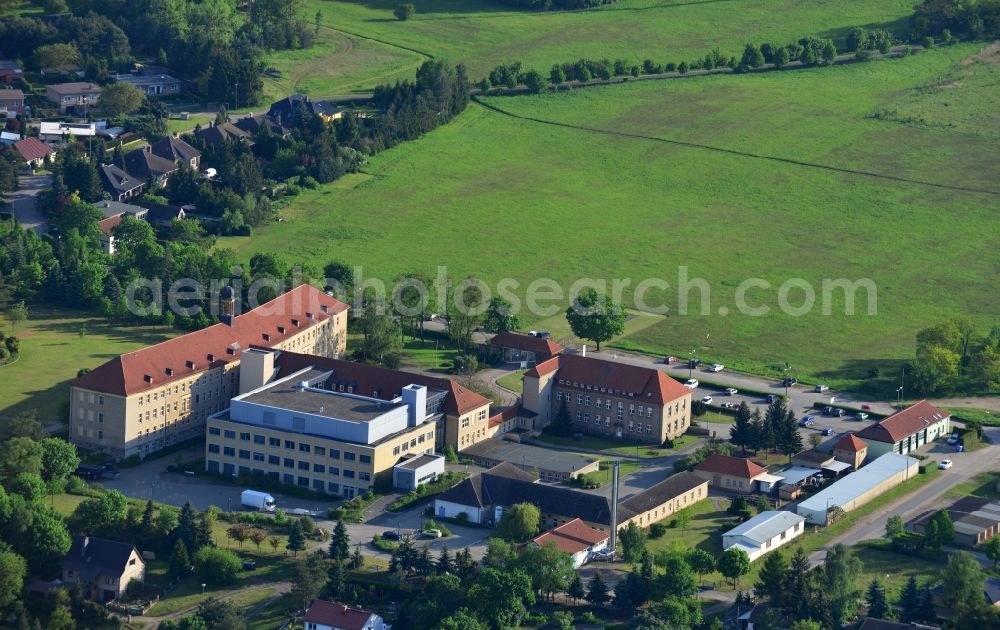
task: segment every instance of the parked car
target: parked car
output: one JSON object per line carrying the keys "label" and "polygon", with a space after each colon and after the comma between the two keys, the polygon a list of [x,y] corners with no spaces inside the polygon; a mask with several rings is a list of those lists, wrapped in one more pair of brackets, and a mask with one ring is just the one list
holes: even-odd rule
{"label": "parked car", "polygon": [[805,427],[812,426],[815,422],[815,417],[811,415],[803,417],[800,422],[800,426]]}
{"label": "parked car", "polygon": [[871,406],[868,404],[862,404],[861,407],[863,411],[871,411]]}
{"label": "parked car", "polygon": [[700,384],[698,380],[696,379],[689,379],[684,383],[684,387],[686,387],[690,389],[696,389]]}
{"label": "parked car", "polygon": [[738,389],[731,387],[725,389],[725,393],[728,395],[735,395],[738,393]]}
{"label": "parked car", "polygon": [[707,405],[712,404],[713,400],[712,396],[704,396],[701,400],[702,403]]}
{"label": "parked car", "polygon": [[428,538],[436,539],[442,537],[442,532],[437,529],[429,529],[423,531],[423,535]]}
{"label": "parked car", "polygon": [[856,415],[856,419],[860,421],[863,421],[868,419],[869,418],[869,414],[865,412],[858,412]]}
{"label": "parked car", "polygon": [[948,445],[953,445],[958,444],[959,440],[960,439],[958,434],[952,434],[947,440]]}
{"label": "parked car", "polygon": [[256,565],[255,561],[244,561],[242,566],[243,570],[255,570],[256,566]]}
{"label": "parked car", "polygon": [[715,373],[716,373],[720,372],[724,370],[724,365],[715,363],[717,364],[713,364],[708,367],[708,371]]}
{"label": "parked car", "polygon": [[696,368],[701,365],[701,360],[696,358],[693,358],[689,359],[689,368],[692,369]]}
{"label": "parked car", "polygon": [[664,363],[669,365],[673,365],[677,362],[677,358],[673,356],[668,356],[664,358]]}
{"label": "parked car", "polygon": [[939,470],[947,470],[953,467],[953,463],[951,460],[945,459],[939,462],[938,467]]}
{"label": "parked car", "polygon": [[818,393],[824,393],[828,391],[829,391],[829,387],[825,385],[820,384],[815,386],[815,392]]}
{"label": "parked car", "polygon": [[398,531],[394,530],[389,530],[382,533],[381,537],[384,539],[397,541],[402,540],[402,535]]}
{"label": "parked car", "polygon": [[829,406],[823,410],[823,414],[829,416],[838,417],[842,417],[845,413],[843,409],[835,407]]}
{"label": "parked car", "polygon": [[792,386],[797,384],[797,378],[793,377],[788,377],[783,380],[783,385],[787,387]]}
{"label": "parked car", "polygon": [[826,436],[831,436],[834,434],[834,430],[831,428],[824,428],[821,433],[821,435]]}
{"label": "parked car", "polygon": [[739,407],[739,404],[734,402],[729,401],[727,402],[722,402],[720,406],[724,408],[730,409],[734,409]]}
{"label": "parked car", "polygon": [[768,394],[766,397],[766,402],[769,404],[773,403],[778,400],[778,396],[774,394]]}

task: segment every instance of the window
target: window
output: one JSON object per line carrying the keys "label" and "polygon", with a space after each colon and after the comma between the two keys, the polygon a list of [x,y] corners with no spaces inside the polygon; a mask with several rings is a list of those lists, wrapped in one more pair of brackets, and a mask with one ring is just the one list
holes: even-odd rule
{"label": "window", "polygon": [[602,403],[602,402],[601,398],[597,397],[595,400],[595,406],[599,408],[601,407]]}
{"label": "window", "polygon": [[311,451],[311,447],[309,444],[305,443],[299,443],[299,451],[301,452],[308,453]]}
{"label": "window", "polygon": [[591,402],[591,397],[589,396],[585,396],[585,403],[583,403],[587,406],[590,406]]}
{"label": "window", "polygon": [[98,421],[99,423],[103,423],[104,421],[104,414],[103,412],[99,412],[98,415]]}
{"label": "window", "polygon": [[338,467],[334,467],[332,466],[328,468],[329,474],[332,476],[339,476],[340,472]]}
{"label": "window", "polygon": [[300,470],[304,470],[306,471],[310,470],[310,463],[307,461],[301,461],[301,459],[298,463],[298,467]]}
{"label": "window", "polygon": [[355,453],[351,452],[344,452],[343,455],[343,459],[346,461],[355,461],[356,457]]}
{"label": "window", "polygon": [[276,465],[280,465],[281,461],[280,457],[279,457],[275,455],[269,455],[268,458],[268,464],[278,466]]}
{"label": "window", "polygon": [[265,436],[263,435],[258,434],[254,434],[253,439],[254,443],[260,445],[266,444],[265,443]]}
{"label": "window", "polygon": [[230,447],[226,446],[228,447],[224,447],[224,453],[222,453],[226,456],[235,456],[235,449],[234,447]]}
{"label": "window", "polygon": [[339,449],[333,449],[332,447],[329,451],[329,457],[332,459],[340,459],[340,453]]}
{"label": "window", "polygon": [[276,447],[280,447],[281,443],[281,442],[280,438],[273,437],[269,437],[269,446]]}
{"label": "window", "polygon": [[239,458],[242,459],[250,459],[250,450],[240,449],[239,454]]}
{"label": "window", "polygon": [[632,403],[630,403],[629,406],[629,415],[635,415],[635,405]]}
{"label": "window", "polygon": [[103,431],[99,430],[98,433],[98,440],[103,440]]}
{"label": "window", "polygon": [[291,458],[284,458],[283,461],[283,466],[286,468],[294,468],[295,464],[295,460]]}
{"label": "window", "polygon": [[297,479],[297,485],[305,487],[309,487],[309,478],[300,476]]}
{"label": "window", "polygon": [[217,444],[210,444],[212,443],[208,444],[208,451],[209,453],[218,454],[220,451],[220,446]]}
{"label": "window", "polygon": [[584,423],[589,423],[590,419],[590,415],[589,413],[585,413],[584,416]]}
{"label": "window", "polygon": [[313,464],[313,472],[325,473],[325,465],[321,464]]}
{"label": "window", "polygon": [[[606,399],[605,402],[605,409],[611,410],[611,401],[610,399]],[[621,405],[621,403],[619,403],[619,408]]]}
{"label": "window", "polygon": [[235,439],[236,435],[235,436],[235,431],[231,430],[225,430],[224,433],[224,437],[227,439]]}
{"label": "window", "polygon": [[582,422],[582,412],[578,411],[577,410],[576,417],[576,421],[578,422]]}
{"label": "window", "polygon": [[392,452],[394,456],[398,456],[400,453],[400,448],[399,446],[395,446],[393,449],[393,452]]}
{"label": "window", "polygon": [[358,479],[361,480],[366,481],[370,481],[371,477],[370,473],[366,472],[359,472],[358,475]]}
{"label": "window", "polygon": [[[363,454],[362,453],[359,457],[359,459],[360,463],[364,464],[371,463],[371,456]],[[423,441],[422,438],[421,441]]]}
{"label": "window", "polygon": [[253,454],[253,460],[258,462],[262,462],[266,459],[263,453],[255,452]]}
{"label": "window", "polygon": [[346,478],[354,478],[356,473],[352,470],[345,469],[344,471],[343,469],[343,477]]}
{"label": "window", "polygon": [[295,442],[291,440],[285,440],[284,442],[284,446],[286,449],[293,450],[295,449]]}
{"label": "window", "polygon": [[470,418],[466,417],[461,419],[461,428],[468,428],[470,425]]}
{"label": "window", "polygon": [[326,448],[321,446],[315,446],[314,449],[314,453],[319,456],[325,456],[326,454]]}
{"label": "window", "polygon": [[576,402],[578,405],[582,405],[583,403],[583,395],[578,393],[576,398],[577,398]]}
{"label": "window", "polygon": [[252,435],[248,432],[241,432],[238,438],[242,441],[250,441]]}

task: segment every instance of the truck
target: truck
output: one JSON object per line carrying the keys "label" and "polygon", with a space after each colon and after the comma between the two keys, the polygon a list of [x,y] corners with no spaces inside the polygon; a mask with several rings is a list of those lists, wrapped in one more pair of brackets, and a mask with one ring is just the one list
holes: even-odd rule
{"label": "truck", "polygon": [[275,501],[273,497],[267,493],[248,489],[241,492],[241,503],[244,507],[271,512],[275,510]]}

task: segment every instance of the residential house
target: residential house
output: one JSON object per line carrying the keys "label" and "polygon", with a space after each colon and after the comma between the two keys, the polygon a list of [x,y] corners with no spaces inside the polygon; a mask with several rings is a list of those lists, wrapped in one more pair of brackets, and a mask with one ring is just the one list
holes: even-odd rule
{"label": "residential house", "polygon": [[741,458],[715,453],[693,467],[693,473],[702,479],[708,481],[711,486],[715,488],[746,493],[754,492],[759,490],[758,480],[768,474],[767,469],[746,458]]}
{"label": "residential house", "polygon": [[[983,498],[970,496],[961,498],[946,508],[953,523],[955,535],[955,544],[971,547],[984,543],[991,538],[1000,534],[1000,501],[993,501]],[[924,533],[927,524],[938,510],[928,512],[912,522],[912,529],[919,533]]]}
{"label": "residential house", "polygon": [[29,137],[18,141],[13,144],[15,150],[19,153],[27,168],[32,171],[44,165],[51,157],[55,155],[56,151],[36,138]]}
{"label": "residential house", "polygon": [[752,561],[769,552],[792,541],[803,533],[805,518],[793,512],[785,511],[764,511],[723,534],[723,549],[737,548],[744,550]]}
{"label": "residential house", "polygon": [[303,617],[304,630],[390,630],[390,626],[378,615],[370,611],[344,604],[336,603],[324,600],[316,600],[306,610]]}
{"label": "residential house", "polygon": [[527,367],[535,365],[538,361],[544,361],[563,351],[563,347],[547,338],[513,332],[504,332],[493,336],[489,341],[489,345],[501,352],[504,363],[516,363]]}
{"label": "residential house", "polygon": [[101,86],[88,82],[71,82],[65,83],[53,84],[46,86],[46,98],[57,105],[60,114],[72,113],[85,116],[89,109],[95,106],[102,91]]}
{"label": "residential house", "polygon": [[328,101],[313,101],[306,96],[299,94],[295,94],[273,103],[267,114],[268,118],[281,125],[287,127],[295,126],[297,117],[301,115],[309,116],[318,114],[326,124],[344,116],[344,111]]}
{"label": "residential house", "polygon": [[67,584],[79,582],[86,597],[102,603],[106,603],[122,596],[131,581],[136,580],[143,583],[145,576],[145,563],[139,552],[132,544],[85,536],[76,536],[62,564],[62,581]]}
{"label": "residential house", "polygon": [[19,89],[0,89],[0,110],[4,110],[10,114],[21,115],[25,110],[25,102],[23,92]]}
{"label": "residential house", "polygon": [[844,435],[841,439],[834,444],[833,451],[834,456],[837,461],[849,464],[854,471],[861,467],[867,456],[868,444],[854,433],[849,433]]}
{"label": "residential house", "polygon": [[92,138],[96,136],[98,131],[96,125],[91,123],[41,122],[39,128],[39,139],[48,144],[55,145],[61,144],[71,137],[76,139],[83,138]]}
{"label": "residential house", "polygon": [[258,133],[261,129],[266,127],[273,135],[283,138],[287,137],[292,133],[289,129],[273,121],[263,114],[253,115],[251,115],[241,118],[234,123],[236,127],[252,135]]}
{"label": "residential house", "polygon": [[125,170],[134,177],[149,182],[155,182],[160,185],[165,185],[172,174],[178,170],[178,166],[173,160],[155,155],[148,144],[145,148],[126,153],[124,157]]}
{"label": "residential house", "polygon": [[[612,513],[609,497],[558,486],[539,484],[533,475],[505,462],[487,471],[472,475],[435,498],[434,515],[447,518],[467,518],[470,522],[486,526],[497,526],[505,510],[516,503],[527,502],[536,505],[541,513],[541,522],[544,527],[556,527],[578,518],[592,528],[606,532],[610,530]],[[674,475],[644,491],[621,502],[618,507],[618,526],[622,527],[633,521],[642,528],[666,518],[674,513],[707,497],[707,483],[687,472]]]}
{"label": "residential house", "polygon": [[144,455],[191,438],[204,436],[207,417],[228,407],[230,398],[240,391],[239,368],[244,351],[256,344],[275,349],[292,349],[319,355],[340,355],[345,350],[347,306],[308,284],[303,284],[246,313],[236,314],[237,303],[231,287],[223,287],[219,299],[220,323],[115,357],[72,382],[70,388],[69,439],[77,445],[121,458],[134,454]]}
{"label": "residential house", "polygon": [[150,150],[152,154],[180,165],[186,165],[192,169],[198,170],[200,165],[201,152],[180,138],[175,134],[152,144]]}
{"label": "residential house", "polygon": [[122,83],[129,83],[141,89],[149,96],[168,96],[175,95],[180,93],[183,81],[168,74],[162,73],[151,74],[149,73],[131,73],[127,74],[118,74],[114,76],[115,81]]}
{"label": "residential house", "polygon": [[195,206],[179,206],[160,204],[155,202],[151,202],[143,199],[138,202],[141,206],[147,210],[147,216],[146,220],[155,227],[169,227],[174,219],[182,220],[186,218],[189,210],[193,209]]}
{"label": "residential house", "polygon": [[116,251],[115,240],[113,230],[121,223],[123,215],[109,216],[99,221],[98,226],[101,232],[100,245],[103,252],[109,255],[113,255]]}
{"label": "residential house", "polygon": [[229,122],[224,122],[219,124],[213,124],[197,131],[195,135],[208,145],[222,145],[228,142],[246,142],[252,146],[253,142],[250,133]]}
{"label": "residential house", "polygon": [[871,460],[891,452],[905,455],[922,447],[938,438],[947,437],[951,429],[950,421],[951,414],[935,407],[927,401],[923,400],[858,432],[857,436],[868,443],[867,459]]}
{"label": "residential house", "polygon": [[0,60],[0,80],[5,84],[9,85],[13,83],[17,80],[23,78],[23,70],[19,66],[16,61],[10,60]]}
{"label": "residential house", "polygon": [[689,428],[691,391],[658,369],[638,366],[578,355],[560,354],[539,363],[525,374],[522,406],[535,415],[535,430],[550,425],[565,404],[574,431],[658,445],[680,436]]}
{"label": "residential house", "polygon": [[97,169],[103,186],[113,199],[120,202],[141,195],[146,186],[146,182],[135,178],[114,164],[100,164]]}
{"label": "residential house", "polygon": [[609,533],[596,530],[588,526],[579,517],[541,534],[527,544],[541,548],[547,544],[554,544],[558,550],[571,556],[573,560],[573,568],[577,569],[592,559],[594,555],[606,549],[610,537]]}
{"label": "residential house", "polygon": [[93,204],[97,209],[101,210],[105,217],[118,217],[124,215],[129,215],[141,220],[147,220],[147,216],[148,210],[140,206],[115,201],[103,200]]}

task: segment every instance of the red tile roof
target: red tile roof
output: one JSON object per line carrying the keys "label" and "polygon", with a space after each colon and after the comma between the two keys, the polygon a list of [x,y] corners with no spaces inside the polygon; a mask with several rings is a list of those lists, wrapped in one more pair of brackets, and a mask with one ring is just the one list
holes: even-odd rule
{"label": "red tile roof", "polygon": [[577,355],[561,354],[539,364],[527,372],[526,376],[537,377],[558,370],[558,378],[561,386],[593,391],[604,392],[614,395],[631,395],[639,401],[654,402],[665,404],[692,392],[659,369]]}
{"label": "red tile roof", "polygon": [[302,621],[309,623],[313,623],[349,630],[363,630],[372,616],[373,612],[343,604],[320,600],[316,600],[307,610]]}
{"label": "red tile roof", "polygon": [[24,101],[24,93],[19,89],[2,89],[0,92],[0,101],[6,102],[9,101]]}
{"label": "red tile roof", "polygon": [[444,409],[447,414],[455,416],[464,414],[488,404],[490,401],[484,397],[447,378],[430,377],[422,374],[390,369],[349,361],[292,352],[282,351],[276,358],[275,365],[280,371],[280,375],[287,375],[309,367],[333,371],[332,382],[350,384],[355,394],[389,400],[399,395],[405,385],[416,384],[449,392],[449,396],[444,400]]}
{"label": "red tile roof", "polygon": [[[347,305],[308,285],[300,285],[273,300],[234,318],[232,326],[221,323],[187,334],[114,358],[74,381],[74,386],[89,390],[122,396],[132,395],[204,371],[213,366],[228,363],[238,359],[242,350],[256,344],[272,347],[310,327],[348,309]],[[279,332],[281,326],[285,332]]]}
{"label": "red tile roof", "polygon": [[936,408],[927,401],[923,400],[889,417],[858,432],[858,436],[867,440],[873,440],[886,443],[895,443],[930,426],[950,416],[951,414]]}
{"label": "red tile roof", "polygon": [[43,158],[56,153],[52,148],[35,138],[26,138],[14,143],[15,149],[21,154],[25,162]]}
{"label": "red tile roof", "polygon": [[867,443],[852,433],[847,434],[836,443],[833,448],[836,450],[843,450],[856,453],[859,452],[867,447]]}
{"label": "red tile roof", "polygon": [[548,541],[554,542],[558,550],[570,554],[574,554],[587,549],[609,539],[609,533],[600,532],[588,526],[579,517],[546,532],[530,541],[541,548]]}
{"label": "red tile roof", "polygon": [[490,417],[488,423],[488,427],[492,428],[510,419],[517,417],[519,410],[519,405],[511,405],[500,412]]}
{"label": "red tile roof", "polygon": [[563,351],[563,346],[554,342],[547,338],[543,338],[514,332],[504,332],[496,335],[489,342],[492,346],[504,348],[512,348],[532,352],[540,356],[549,356],[557,354]]}
{"label": "red tile roof", "polygon": [[694,470],[720,474],[747,479],[752,479],[760,474],[767,473],[766,469],[746,458],[740,458],[714,453],[698,464],[694,466]]}
{"label": "red tile roof", "polygon": [[109,217],[99,221],[98,225],[101,231],[106,235],[111,236],[113,229],[121,223],[122,217],[124,215],[117,215],[115,216]]}

